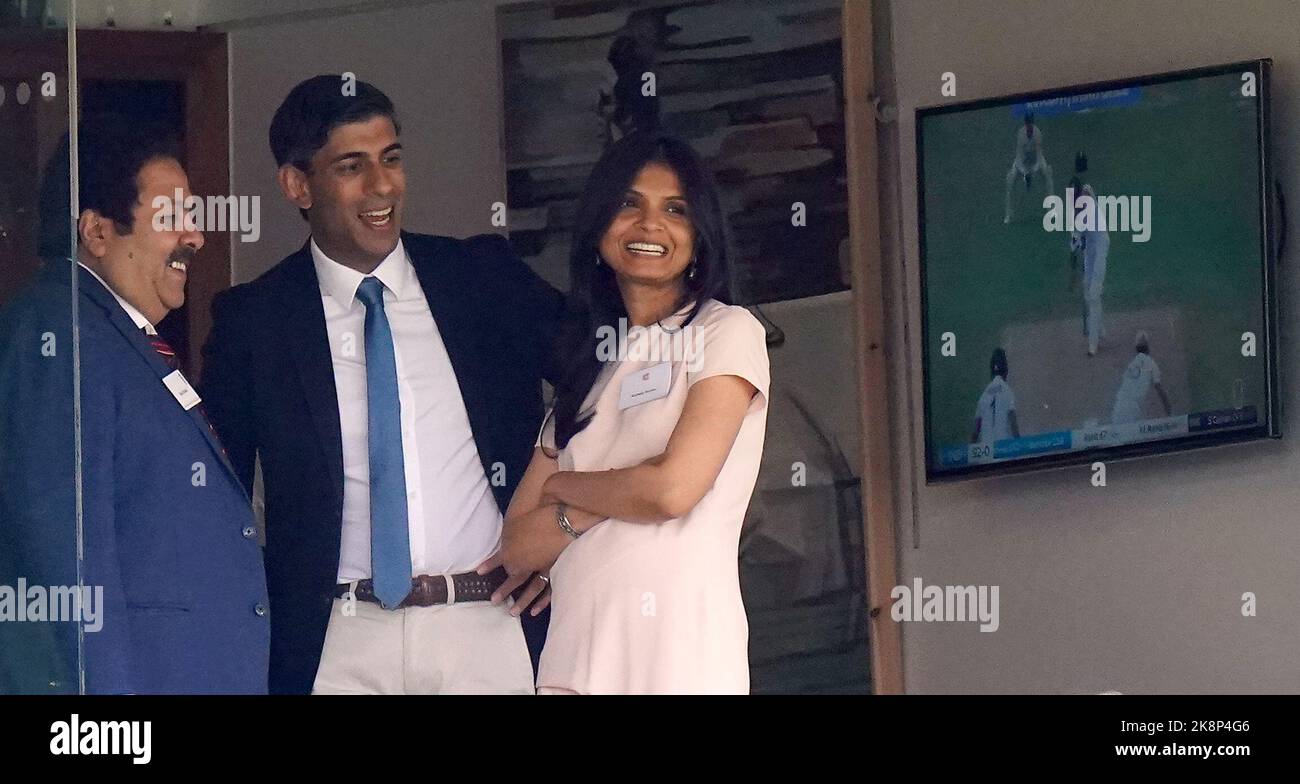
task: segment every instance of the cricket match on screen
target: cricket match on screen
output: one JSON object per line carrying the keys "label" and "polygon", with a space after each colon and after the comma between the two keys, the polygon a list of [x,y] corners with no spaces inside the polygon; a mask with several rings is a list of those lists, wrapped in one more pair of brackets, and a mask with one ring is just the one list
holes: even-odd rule
{"label": "cricket match on screen", "polygon": [[1161,442],[1195,446],[1199,435],[1211,440],[1266,426],[1271,410],[1269,253],[1260,80],[1267,75],[1249,63],[1241,69],[1160,77],[1097,89],[920,110],[917,121],[928,476],[952,477],[989,464],[1028,462],[1047,456],[1134,453],[1136,444],[1158,451]]}

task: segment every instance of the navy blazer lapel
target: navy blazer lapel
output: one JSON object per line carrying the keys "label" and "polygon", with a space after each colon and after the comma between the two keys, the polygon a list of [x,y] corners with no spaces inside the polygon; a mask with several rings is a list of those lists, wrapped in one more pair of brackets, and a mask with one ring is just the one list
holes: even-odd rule
{"label": "navy blazer lapel", "polygon": [[[92,275],[86,273],[78,263],[78,289],[81,295],[89,300],[101,310],[112,325],[149,365],[160,382],[174,372],[158,354],[143,333],[128,316],[111,292]],[[232,481],[251,504],[243,485],[208,423],[199,404],[184,412],[205,439],[214,454],[226,470]]]}
{"label": "navy blazer lapel", "polygon": [[285,287],[280,300],[285,303],[283,328],[281,332],[286,349],[297,369],[302,388],[330,474],[332,486],[336,493],[336,506],[341,518],[344,486],[342,437],[332,357],[319,283],[311,254],[310,241],[285,261]]}

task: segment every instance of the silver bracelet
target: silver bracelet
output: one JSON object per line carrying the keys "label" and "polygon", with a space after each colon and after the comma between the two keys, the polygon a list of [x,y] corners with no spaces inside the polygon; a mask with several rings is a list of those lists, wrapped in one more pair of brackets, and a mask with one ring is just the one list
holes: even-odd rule
{"label": "silver bracelet", "polygon": [[566,514],[566,505],[563,503],[558,503],[556,510],[556,520],[561,529],[573,539],[577,539],[581,534],[573,527]]}

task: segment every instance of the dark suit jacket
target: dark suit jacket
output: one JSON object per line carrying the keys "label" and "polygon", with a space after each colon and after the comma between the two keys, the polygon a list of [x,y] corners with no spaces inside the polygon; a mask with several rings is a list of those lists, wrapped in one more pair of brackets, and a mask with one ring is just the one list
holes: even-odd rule
{"label": "dark suit jacket", "polygon": [[[91,693],[266,693],[270,633],[264,571],[249,499],[196,406],[186,412],[162,383],[171,371],[106,288],[78,267],[83,559],[83,584],[103,588],[102,629],[84,633],[85,688]],[[77,585],[75,509],[76,505],[71,262],[54,261],[0,313],[0,516],[1,584]],[[45,665],[10,648],[4,659],[7,688],[20,691],[77,691],[76,623],[44,625],[0,623],[0,649],[17,633],[30,645],[41,635],[54,660]]]}
{"label": "dark suit jacket", "polygon": [[[319,664],[339,567],[344,486],[339,411],[323,305],[309,243],[256,280],[221,293],[213,302],[213,330],[204,351],[203,397],[245,486],[252,488],[256,456],[261,458],[266,508],[266,566],[272,609],[270,690],[274,693],[310,693]],[[503,514],[529,462],[543,414],[540,378],[553,379],[552,350],[563,298],[514,255],[503,237],[483,234],[466,240],[407,233],[401,235],[456,374],[478,451],[489,480],[496,462],[505,465],[505,483],[491,488]],[[523,624],[536,662],[548,613]]]}

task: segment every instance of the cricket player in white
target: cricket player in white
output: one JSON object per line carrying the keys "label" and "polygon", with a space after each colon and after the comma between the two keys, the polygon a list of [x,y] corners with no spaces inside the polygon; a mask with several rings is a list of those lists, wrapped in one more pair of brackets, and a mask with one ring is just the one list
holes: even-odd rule
{"label": "cricket player in white", "polygon": [[[1088,355],[1093,357],[1097,353],[1100,339],[1105,336],[1102,303],[1102,299],[1109,246],[1108,227],[1103,226],[1103,220],[1098,216],[1096,195],[1090,184],[1084,184],[1082,193],[1075,198],[1078,212],[1087,209],[1094,217],[1086,227],[1076,227],[1071,236],[1071,251],[1083,251],[1084,264],[1082,285],[1085,308],[1085,329],[1088,345]],[[1085,206],[1084,202],[1090,202],[1090,207]]]}
{"label": "cricket player in white", "polygon": [[1008,373],[1006,356],[1003,349],[999,348],[993,352],[990,362],[990,370],[991,380],[981,395],[977,404],[975,421],[970,443],[982,445],[990,445],[997,441],[1009,438],[1019,438],[1019,432],[1015,410],[1016,406],[1014,393],[1006,380]]}
{"label": "cricket player in white", "polygon": [[1042,149],[1042,133],[1033,122],[1034,118],[1032,114],[1026,114],[1025,123],[1016,133],[1016,147],[1012,164],[1006,178],[1004,225],[1010,223],[1012,216],[1012,188],[1018,178],[1023,178],[1027,191],[1031,186],[1031,175],[1040,171],[1044,174],[1047,195],[1054,192],[1052,170],[1046,161]]}
{"label": "cricket player in white", "polygon": [[1145,331],[1139,331],[1135,337],[1135,348],[1136,354],[1125,370],[1115,398],[1111,419],[1112,424],[1120,424],[1139,421],[1146,418],[1144,414],[1144,402],[1150,390],[1155,389],[1163,405],[1166,416],[1171,416],[1171,408],[1166,392],[1162,386],[1159,366],[1149,353],[1148,336]]}

